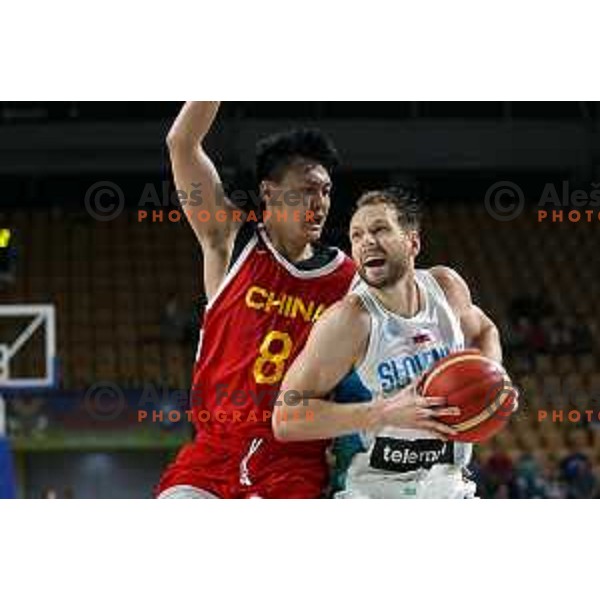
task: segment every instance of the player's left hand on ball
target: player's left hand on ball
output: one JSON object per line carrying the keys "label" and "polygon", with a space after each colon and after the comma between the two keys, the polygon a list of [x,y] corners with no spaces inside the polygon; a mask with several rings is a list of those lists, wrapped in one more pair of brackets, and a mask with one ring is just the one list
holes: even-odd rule
{"label": "player's left hand on ball", "polygon": [[383,426],[391,426],[410,429],[422,429],[444,438],[453,437],[456,432],[452,427],[437,420],[441,417],[448,416],[460,416],[460,408],[448,406],[445,397],[428,397],[420,395],[417,390],[417,383],[413,383],[400,391],[393,396],[382,401],[381,410],[381,421]]}

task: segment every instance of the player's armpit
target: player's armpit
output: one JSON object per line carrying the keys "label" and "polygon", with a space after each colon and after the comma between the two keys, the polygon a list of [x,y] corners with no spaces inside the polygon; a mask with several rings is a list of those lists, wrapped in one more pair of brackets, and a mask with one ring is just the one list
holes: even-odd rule
{"label": "player's armpit", "polygon": [[[326,439],[361,429],[369,428],[374,407],[367,404],[337,404],[329,400],[331,392],[364,354],[368,340],[370,323],[359,299],[352,295],[345,298],[326,311],[313,328],[305,346],[287,372],[281,387],[280,404],[275,407],[272,421],[274,433],[278,440],[293,441],[315,439]],[[291,392],[303,399],[296,405],[286,405],[285,394]]]}

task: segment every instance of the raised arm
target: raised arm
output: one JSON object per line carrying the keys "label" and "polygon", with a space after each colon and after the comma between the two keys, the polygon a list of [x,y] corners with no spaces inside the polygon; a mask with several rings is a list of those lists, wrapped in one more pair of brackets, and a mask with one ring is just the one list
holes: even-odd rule
{"label": "raised arm", "polygon": [[[211,101],[192,101],[186,102],[171,128],[167,137],[167,141],[177,190],[185,195],[182,202],[182,208],[202,247],[204,258],[204,279],[206,295],[210,300],[218,288],[225,275],[231,254],[235,235],[241,225],[240,218],[237,223],[232,217],[232,206],[224,201],[220,179],[215,167],[203,148],[203,141],[213,122],[220,103]],[[217,211],[221,211],[226,218],[217,218]],[[201,210],[203,218],[199,218]]]}

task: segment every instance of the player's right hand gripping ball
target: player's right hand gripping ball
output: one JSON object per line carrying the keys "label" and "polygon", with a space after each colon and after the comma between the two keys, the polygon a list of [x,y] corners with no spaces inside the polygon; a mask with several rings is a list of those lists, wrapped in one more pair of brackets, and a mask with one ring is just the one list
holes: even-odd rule
{"label": "player's right hand gripping ball", "polygon": [[462,410],[459,417],[443,417],[439,419],[454,428],[458,433],[454,439],[465,442],[482,442],[488,440],[506,426],[511,415],[517,407],[518,391],[501,365],[495,361],[484,356],[477,350],[466,350],[451,354],[435,364],[420,382],[419,391],[423,396],[445,397],[449,406],[457,406]]}

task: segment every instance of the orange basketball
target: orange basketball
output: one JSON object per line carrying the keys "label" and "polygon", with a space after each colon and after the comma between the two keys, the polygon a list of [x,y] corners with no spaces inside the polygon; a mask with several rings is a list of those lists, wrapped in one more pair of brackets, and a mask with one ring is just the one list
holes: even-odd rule
{"label": "orange basketball", "polygon": [[499,363],[482,355],[478,350],[466,350],[451,354],[435,364],[420,382],[419,391],[423,396],[434,396],[445,397],[449,406],[458,406],[461,410],[461,415],[457,417],[443,417],[439,419],[459,432],[454,439],[465,442],[481,442],[489,439],[505,427],[517,402],[518,392],[503,368]]}

